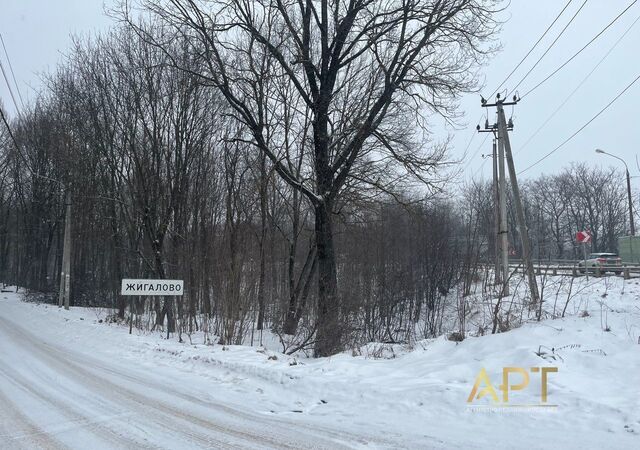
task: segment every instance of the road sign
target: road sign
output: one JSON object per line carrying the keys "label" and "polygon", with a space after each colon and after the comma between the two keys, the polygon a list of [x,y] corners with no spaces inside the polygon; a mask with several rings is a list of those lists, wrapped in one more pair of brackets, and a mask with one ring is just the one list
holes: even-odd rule
{"label": "road sign", "polygon": [[578,243],[582,243],[586,244],[591,242],[592,238],[591,234],[587,231],[578,231],[576,235],[576,239]]}
{"label": "road sign", "polygon": [[578,243],[582,243],[584,258],[584,267],[587,281],[588,279],[587,255],[586,244],[591,243],[592,237],[590,232],[586,231],[579,231],[576,235],[576,239]]}
{"label": "road sign", "polygon": [[144,296],[182,296],[184,281],[180,280],[152,279],[122,279],[121,290],[121,295],[128,296],[133,296],[137,295]]}

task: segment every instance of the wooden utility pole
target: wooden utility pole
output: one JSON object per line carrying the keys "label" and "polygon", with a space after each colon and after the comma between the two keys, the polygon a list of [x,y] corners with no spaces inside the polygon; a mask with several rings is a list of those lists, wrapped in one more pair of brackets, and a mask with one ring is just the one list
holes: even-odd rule
{"label": "wooden utility pole", "polygon": [[59,307],[64,306],[67,311],[69,309],[70,297],[71,265],[71,200],[71,194],[70,190],[67,190],[65,198],[66,207],[63,249],[63,255],[61,267],[59,297]]}
{"label": "wooden utility pole", "polygon": [[504,101],[500,101],[499,98],[495,105],[497,107],[498,115],[499,141],[504,147],[514,199],[514,203],[523,250],[523,258],[528,278],[532,305],[536,305],[540,301],[538,288],[531,256],[531,247],[522,203],[509,139],[507,128],[507,123],[503,109]]}

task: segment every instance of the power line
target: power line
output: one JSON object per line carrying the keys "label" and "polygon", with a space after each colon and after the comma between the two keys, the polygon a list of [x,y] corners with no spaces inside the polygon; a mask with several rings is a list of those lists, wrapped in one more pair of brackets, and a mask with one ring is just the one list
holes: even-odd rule
{"label": "power line", "polygon": [[[466,153],[477,134],[475,128],[472,131],[472,133],[471,137],[468,142],[463,152],[463,154],[467,154]],[[483,115],[481,115],[478,120],[477,122],[478,124],[481,120],[482,119]]]}
{"label": "power line", "polygon": [[629,84],[615,97],[603,108],[587,122],[559,145],[542,157],[535,162],[518,173],[518,175],[524,173],[544,160],[557,151],[570,141],[590,124],[612,105],[616,101],[629,89],[640,79],[640,75],[639,75]]}
{"label": "power line", "polygon": [[[463,157],[467,155],[466,154],[472,143],[475,139],[477,133],[475,128],[473,128],[471,137],[468,142],[463,152]],[[468,162],[463,169],[463,173],[466,170],[470,163]],[[482,113],[477,122],[479,124],[481,120],[484,115]],[[476,152],[469,158],[473,158],[477,152],[476,150]],[[459,162],[462,163],[462,160]]]}
{"label": "power line", "polygon": [[[29,164],[24,155],[20,152],[20,147],[12,131],[9,123],[5,115],[2,107],[0,107],[0,116],[3,122],[16,149],[16,152],[21,159],[22,159],[25,164],[28,171],[33,174],[37,176],[43,176],[34,172],[29,166]],[[49,177],[44,177],[47,178]],[[53,180],[56,181],[58,180]]]}
{"label": "power line", "polygon": [[12,140],[19,154],[19,146],[15,137],[11,129],[7,119],[5,116],[4,112],[2,107],[0,107],[0,116],[2,120],[5,125],[10,137]]}
{"label": "power line", "polygon": [[579,55],[583,51],[591,44],[596,40],[621,17],[639,0],[635,0],[630,4],[596,35],[586,44],[572,56],[540,82],[531,89],[524,94],[521,98],[525,98],[525,97],[547,81]]}
{"label": "power line", "polygon": [[[473,179],[474,178],[479,174],[481,173],[485,165],[487,160],[485,158],[482,163],[479,167],[473,174],[471,178]],[[485,139],[486,141],[486,138]]]}
{"label": "power line", "polygon": [[9,81],[8,79],[1,59],[0,60],[0,71],[1,71],[4,78],[9,91],[11,97],[17,112],[19,113],[20,109],[15,98],[14,94]]}
{"label": "power line", "polygon": [[555,18],[540,37],[522,59],[518,63],[514,68],[502,82],[494,91],[488,98],[492,98],[499,90],[510,78],[521,65],[537,46],[542,40],[554,25],[559,19],[567,8],[572,2],[574,0],[569,0],[564,7]]}
{"label": "power line", "polygon": [[[485,136],[485,137],[478,147],[476,149],[463,170],[463,172],[466,171],[471,164],[473,159],[480,150],[484,145],[489,135],[488,132]],[[472,176],[475,176],[475,172],[474,175]]]}
{"label": "power line", "polygon": [[574,20],[584,7],[588,0],[584,0],[584,1],[577,11],[574,14],[558,35],[536,62],[523,77],[517,84],[513,89],[515,92],[522,82],[526,79],[542,60],[546,55],[554,46],[557,42]]}
{"label": "power line", "polygon": [[631,30],[640,19],[639,15],[635,20],[617,40],[614,44],[592,69],[563,101],[553,112],[525,142],[515,154],[521,153],[533,139],[567,103],[573,96],[584,84],[596,70],[606,59],[618,45],[622,40]]}
{"label": "power line", "polygon": [[2,34],[0,32],[0,41],[4,50],[5,55],[7,60],[14,84],[16,88],[20,102],[23,108],[24,108],[24,103],[13,69],[5,44],[3,38]]}
{"label": "power line", "polygon": [[2,108],[0,106],[0,117],[5,125],[12,141],[16,149],[16,153],[24,163],[28,171],[34,176],[49,180],[59,184],[64,187],[64,183],[58,180],[40,174],[34,171],[29,165],[29,163],[25,156],[21,152],[20,147],[12,131],[9,123],[6,117]]}

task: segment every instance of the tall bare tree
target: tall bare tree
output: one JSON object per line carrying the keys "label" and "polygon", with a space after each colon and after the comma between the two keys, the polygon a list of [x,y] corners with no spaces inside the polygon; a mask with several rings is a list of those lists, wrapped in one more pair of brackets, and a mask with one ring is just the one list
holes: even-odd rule
{"label": "tall bare tree", "polygon": [[[484,43],[496,29],[494,18],[495,2],[475,0],[408,0],[386,1],[363,0],[247,1],[150,0],[139,2],[188,42],[195,58],[200,58],[203,67],[198,72],[204,82],[215,87],[224,95],[238,120],[244,124],[252,144],[269,158],[276,173],[311,202],[315,213],[315,237],[318,265],[318,292],[316,356],[326,356],[341,349],[342,339],[332,216],[341,191],[358,167],[395,161],[399,172],[430,184],[430,173],[441,161],[424,150],[420,125],[429,113],[439,114],[448,119],[455,115],[456,96],[475,87],[474,70],[488,50]],[[274,99],[266,102],[255,91],[260,82],[252,65],[262,55],[266,55],[270,77],[285,79],[302,102],[297,115],[311,117],[311,131],[308,142],[301,143],[299,150],[308,154],[309,168],[299,177],[292,169],[293,159],[267,133],[281,134],[269,127],[269,116],[280,107]],[[369,185],[379,185],[380,180],[360,177]],[[157,45],[165,48],[166,41],[154,40]]]}

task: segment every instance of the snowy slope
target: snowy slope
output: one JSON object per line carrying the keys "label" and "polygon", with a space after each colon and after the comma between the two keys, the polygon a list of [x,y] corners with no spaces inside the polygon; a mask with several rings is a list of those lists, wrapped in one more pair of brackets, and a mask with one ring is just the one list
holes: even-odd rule
{"label": "snowy slope", "polygon": [[[507,333],[469,338],[457,344],[443,338],[420,342],[409,350],[398,346],[381,351],[374,343],[354,355],[350,352],[318,360],[283,355],[259,347],[190,345],[164,339],[158,334],[129,336],[126,328],[97,322],[101,312],[77,308],[65,311],[52,306],[23,303],[16,294],[0,294],[0,448],[66,447],[81,448],[126,448],[145,445],[152,448],[225,448],[231,446],[251,448],[336,448],[341,446],[361,448],[640,448],[640,285],[635,281],[592,279],[569,303],[566,318],[529,323]],[[479,371],[485,368],[498,394],[503,367],[557,367],[559,372],[548,375],[548,403],[558,407],[494,408],[488,396],[470,404],[466,402]],[[510,392],[510,404],[540,405],[540,376],[530,372],[530,385],[524,390]],[[389,359],[366,357],[372,354],[392,354],[396,357]]]}

